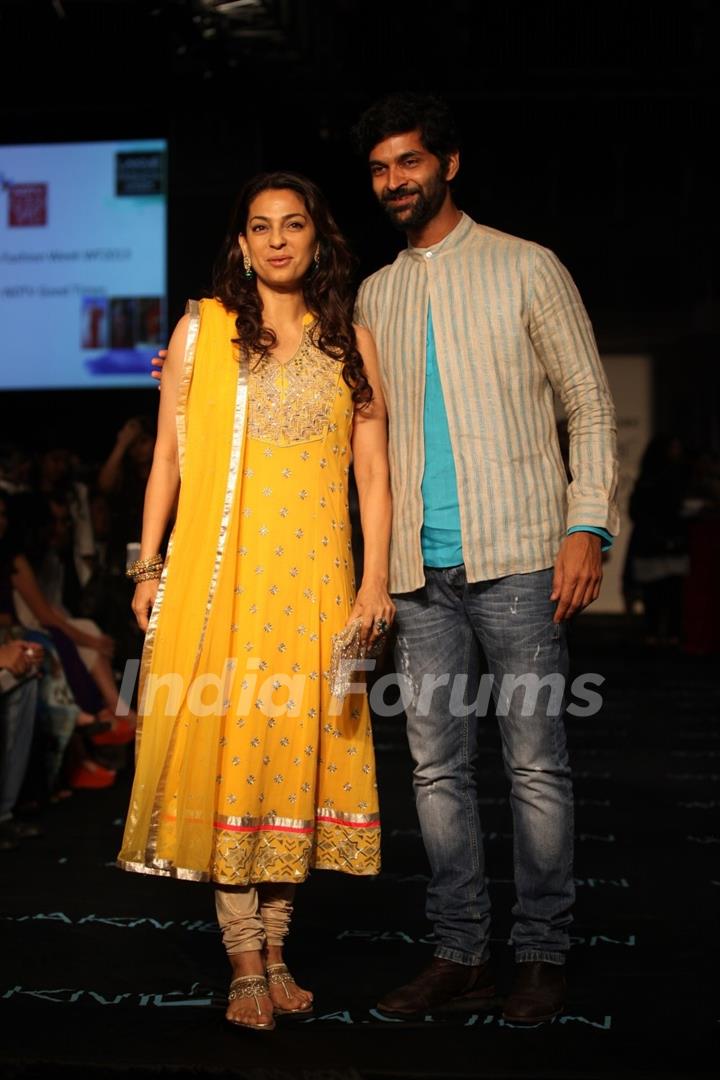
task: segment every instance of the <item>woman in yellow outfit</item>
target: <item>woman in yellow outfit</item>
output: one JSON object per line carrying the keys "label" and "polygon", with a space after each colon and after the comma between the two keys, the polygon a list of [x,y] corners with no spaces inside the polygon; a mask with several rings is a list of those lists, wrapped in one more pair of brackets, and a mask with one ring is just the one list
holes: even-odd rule
{"label": "woman in yellow outfit", "polygon": [[[282,946],[289,924],[294,889],[312,867],[375,875],[380,867],[380,832],[370,718],[365,694],[332,697],[329,676],[333,636],[358,617],[366,644],[387,631],[395,613],[386,585],[391,516],[385,413],[373,341],[365,329],[353,326],[349,252],[317,186],[293,173],[258,176],[245,187],[214,280],[214,298],[191,303],[172,336],[163,373],[157,445],[146,493],[140,560],[131,569],[137,584],[132,608],[146,636],[141,668],[136,774],[118,865],[127,870],[215,883],[216,908],[233,972],[227,1018],[236,1024],[271,1031],[276,1013],[310,1011],[313,996],[298,987],[282,961]],[[364,574],[355,598],[348,504],[348,474],[353,460],[364,538]],[[164,564],[157,552],[180,485],[177,518]]]}

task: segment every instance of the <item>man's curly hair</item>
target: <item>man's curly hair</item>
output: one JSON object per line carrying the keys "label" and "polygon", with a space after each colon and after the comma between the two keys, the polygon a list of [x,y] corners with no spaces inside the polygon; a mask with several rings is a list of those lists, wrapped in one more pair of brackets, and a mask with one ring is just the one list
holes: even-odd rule
{"label": "man's curly hair", "polygon": [[450,154],[459,149],[459,136],[453,116],[447,104],[436,95],[411,92],[392,93],[374,103],[362,115],[352,132],[357,151],[366,159],[376,145],[390,136],[418,130],[425,149],[439,159],[444,171]]}

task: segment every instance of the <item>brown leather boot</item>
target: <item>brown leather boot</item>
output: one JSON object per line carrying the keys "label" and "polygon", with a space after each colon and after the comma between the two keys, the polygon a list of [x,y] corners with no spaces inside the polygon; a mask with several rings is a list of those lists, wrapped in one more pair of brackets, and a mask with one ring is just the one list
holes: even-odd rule
{"label": "brown leather boot", "polygon": [[495,985],[489,961],[477,966],[468,966],[441,958],[434,957],[429,965],[407,984],[385,995],[378,1003],[377,1009],[385,1015],[400,1018],[409,1018],[429,1012],[469,1012],[492,1008],[495,998]]}
{"label": "brown leather boot", "polygon": [[503,1019],[515,1023],[535,1023],[552,1019],[563,1010],[566,989],[564,971],[564,966],[540,961],[517,963],[515,970],[515,978],[511,991],[504,1004]]}

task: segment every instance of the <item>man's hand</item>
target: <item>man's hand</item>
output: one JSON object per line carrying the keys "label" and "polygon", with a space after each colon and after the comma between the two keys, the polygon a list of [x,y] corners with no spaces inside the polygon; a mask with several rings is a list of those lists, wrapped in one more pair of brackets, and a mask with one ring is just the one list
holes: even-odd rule
{"label": "man's hand", "polygon": [[573,616],[576,612],[585,608],[596,599],[599,594],[602,576],[601,537],[593,533],[579,531],[566,536],[562,543],[555,563],[551,601],[558,601],[553,621],[558,623]]}
{"label": "man's hand", "polygon": [[154,355],[151,361],[152,366],[156,369],[151,372],[152,377],[158,381],[158,389],[161,389],[162,370],[167,354],[167,349],[160,349],[155,357]]}

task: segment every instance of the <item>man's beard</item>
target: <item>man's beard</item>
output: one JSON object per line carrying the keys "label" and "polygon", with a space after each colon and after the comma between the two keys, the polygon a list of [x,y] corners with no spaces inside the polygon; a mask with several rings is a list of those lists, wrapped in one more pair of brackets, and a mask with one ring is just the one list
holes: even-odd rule
{"label": "man's beard", "polygon": [[[394,226],[404,231],[414,231],[428,224],[437,214],[442,206],[446,196],[447,184],[438,173],[424,190],[417,184],[409,183],[382,198],[381,203]],[[394,206],[394,200],[404,195],[416,195],[415,201],[410,208]]]}

